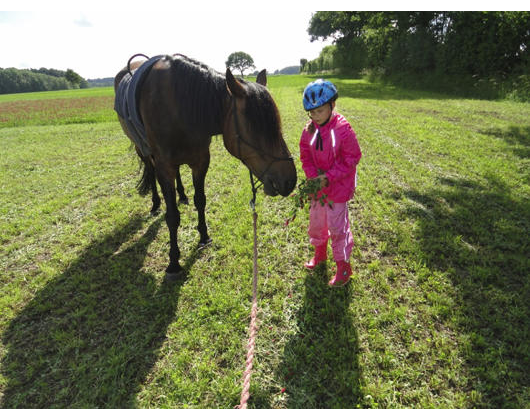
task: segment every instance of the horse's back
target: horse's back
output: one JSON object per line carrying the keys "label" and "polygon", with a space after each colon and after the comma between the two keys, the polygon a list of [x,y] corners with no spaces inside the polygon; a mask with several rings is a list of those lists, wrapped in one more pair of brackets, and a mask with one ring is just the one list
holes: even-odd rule
{"label": "horse's back", "polygon": [[[114,90],[116,93],[119,85],[119,84],[125,75],[129,72],[129,67],[128,69],[126,65],[125,67],[120,70],[116,75],[114,79]],[[144,63],[147,60],[139,60],[130,64],[130,71],[134,70]]]}

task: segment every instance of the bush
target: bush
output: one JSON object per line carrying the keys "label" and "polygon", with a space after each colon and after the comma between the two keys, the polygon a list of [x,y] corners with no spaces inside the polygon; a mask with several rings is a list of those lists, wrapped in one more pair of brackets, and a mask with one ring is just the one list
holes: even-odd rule
{"label": "bush", "polygon": [[415,74],[404,72],[389,74],[381,69],[367,70],[363,71],[363,78],[371,82],[390,83],[405,88],[418,90],[422,90],[487,100],[501,100],[505,99],[520,102],[530,102],[530,75],[524,75],[507,77],[501,76],[482,77],[474,76],[441,74],[434,72]]}
{"label": "bush", "polygon": [[521,102],[530,102],[530,76],[527,74],[516,77],[512,82],[511,87],[506,94],[506,98],[514,101]]}

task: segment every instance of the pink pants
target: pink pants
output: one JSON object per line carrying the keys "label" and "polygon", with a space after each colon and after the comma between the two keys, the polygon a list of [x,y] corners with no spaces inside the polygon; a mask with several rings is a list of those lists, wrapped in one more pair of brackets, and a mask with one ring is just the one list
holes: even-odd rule
{"label": "pink pants", "polygon": [[308,235],[309,234],[311,244],[316,247],[326,244],[331,235],[331,243],[333,255],[335,261],[349,261],[354,244],[353,237],[350,228],[347,203],[334,203],[332,209],[327,204],[323,206],[319,202],[313,201],[310,208]]}

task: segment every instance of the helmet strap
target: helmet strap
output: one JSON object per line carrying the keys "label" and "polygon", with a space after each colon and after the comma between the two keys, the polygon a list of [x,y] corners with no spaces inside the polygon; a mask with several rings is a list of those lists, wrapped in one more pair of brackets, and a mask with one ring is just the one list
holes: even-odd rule
{"label": "helmet strap", "polygon": [[329,103],[328,101],[328,103],[330,107],[331,112],[329,118],[320,126],[323,126],[327,124],[329,122],[333,115],[333,108],[331,100]]}

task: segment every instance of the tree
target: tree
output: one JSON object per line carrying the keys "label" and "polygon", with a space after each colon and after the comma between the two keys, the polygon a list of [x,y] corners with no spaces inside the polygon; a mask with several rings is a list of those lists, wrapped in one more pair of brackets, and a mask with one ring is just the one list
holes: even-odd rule
{"label": "tree", "polygon": [[[343,69],[358,70],[363,66],[389,74],[399,73],[424,74],[435,72],[440,74],[485,76],[504,74],[528,74],[528,66],[530,62],[530,30],[530,12],[525,11],[505,12],[490,11],[486,12],[457,11],[453,12],[420,11],[416,12],[408,11],[361,12],[349,11],[319,11],[312,15],[308,30],[311,40],[333,38],[337,47],[336,51],[328,51],[333,57],[333,66]],[[327,62],[317,63],[325,66],[330,62],[328,57]]]}
{"label": "tree", "polygon": [[248,69],[254,69],[255,67],[254,62],[251,56],[244,52],[235,52],[230,54],[226,63],[226,67],[232,70],[236,69],[240,71],[243,78],[243,72]]}
{"label": "tree", "polygon": [[67,70],[64,77],[70,82],[73,88],[87,88],[88,86],[88,82],[82,77],[77,73],[71,69],[67,69]]}
{"label": "tree", "polygon": [[[48,74],[44,71],[25,70],[21,70],[13,68],[3,69],[0,68],[0,94],[8,93],[31,92],[53,90],[71,89],[74,86],[64,77],[56,77]],[[86,83],[85,79],[82,79],[81,84]],[[74,87],[79,87],[79,84]]]}

